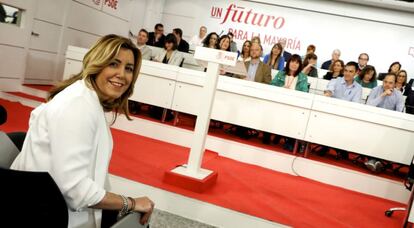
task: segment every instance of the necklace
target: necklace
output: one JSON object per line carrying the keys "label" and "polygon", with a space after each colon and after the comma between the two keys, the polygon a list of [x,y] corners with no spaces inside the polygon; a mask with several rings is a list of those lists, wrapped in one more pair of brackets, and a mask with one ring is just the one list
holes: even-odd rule
{"label": "necklace", "polygon": [[287,76],[287,82],[285,86],[285,88],[291,89],[290,88],[295,78],[294,76]]}

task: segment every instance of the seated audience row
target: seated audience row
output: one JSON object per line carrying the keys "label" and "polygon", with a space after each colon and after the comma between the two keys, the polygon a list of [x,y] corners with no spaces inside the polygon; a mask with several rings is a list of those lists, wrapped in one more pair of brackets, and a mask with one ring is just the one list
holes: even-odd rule
{"label": "seated audience row", "polygon": [[[361,103],[363,87],[372,89],[366,104],[402,112],[404,107],[402,96],[406,86],[407,72],[401,69],[401,65],[397,61],[391,65],[388,73],[378,75],[384,79],[384,85],[377,86],[377,73],[375,67],[367,64],[369,60],[368,54],[364,53],[360,54],[357,62],[349,62],[345,65],[343,61],[339,59],[341,54],[340,50],[336,49],[332,52],[332,59],[323,63],[323,68],[329,70],[323,78],[330,81],[323,95],[349,101]],[[285,59],[284,41],[275,44],[269,53],[264,56],[263,63],[260,57],[264,54],[259,37],[255,37],[250,40],[246,40],[239,55],[238,59],[245,62],[247,75],[243,76],[220,72],[224,75],[285,88],[305,92],[309,92],[309,85],[307,77],[318,77],[318,71],[316,67],[317,57],[315,53],[316,48],[313,44],[308,46],[307,53],[304,57],[294,54]],[[181,62],[182,58],[177,50],[178,42],[182,36],[182,30],[174,29],[172,34],[168,34],[164,39],[164,51],[157,55],[153,60],[165,63],[177,65]],[[220,37],[216,32],[210,32],[202,42],[202,46],[227,51],[234,51],[233,33],[229,33]],[[143,44],[148,36],[145,30],[141,30],[137,42],[140,49],[145,51]],[[368,158],[365,164],[369,169],[374,170],[378,169],[378,159]],[[284,148],[292,152],[295,139],[284,137]],[[263,143],[269,144],[272,134],[263,131]],[[242,135],[255,130],[243,127],[235,126]],[[348,159],[348,154],[345,150],[335,149],[338,153],[338,157]],[[282,137],[275,134],[273,142],[277,144]],[[272,81],[271,69],[279,70]],[[206,29],[201,27],[198,39]],[[330,147],[323,147],[324,151],[328,151]]]}
{"label": "seated audience row", "polygon": [[[189,45],[185,40],[182,39],[183,31],[179,28],[175,28],[172,33],[176,36],[178,51],[185,52],[189,52],[190,44],[193,48],[196,46],[201,46],[219,49],[219,36],[217,33],[213,32],[207,35],[207,29],[205,26],[201,26],[199,30],[199,34],[195,35],[191,40]],[[373,66],[368,65],[369,57],[368,53],[361,53],[358,58],[358,68],[356,74],[360,76],[355,80],[366,88],[374,88],[377,80],[382,80],[386,74],[391,72],[397,74],[401,69],[401,65],[398,61],[391,64],[387,73],[379,73],[376,79],[376,72],[371,79],[367,82],[368,75],[362,76],[360,74],[363,69],[368,66],[373,67]],[[269,54],[265,55],[263,62],[271,66],[272,69],[281,70],[284,68],[284,63],[290,58],[291,54],[283,49],[286,45],[286,39],[282,39],[273,46]],[[313,77],[317,77],[316,61],[317,57],[315,53],[316,49],[316,45],[310,44],[306,50],[306,55],[302,58],[304,62],[304,67],[303,72],[307,75]],[[159,23],[154,26],[154,32],[147,33],[146,44],[151,46],[164,47],[165,40],[164,31],[164,26]],[[244,60],[249,59],[249,55],[248,46],[255,42],[261,44],[260,37],[257,36],[252,38],[249,42],[245,42],[240,53],[240,59]],[[332,58],[322,64],[321,69],[330,70],[334,62],[340,59],[341,53],[340,49],[334,49],[332,53]],[[238,52],[237,45],[233,40],[234,36],[232,32],[226,33],[230,40],[229,50],[233,52]],[[397,81],[397,87],[403,88],[405,84]],[[326,76],[327,80],[332,77]],[[144,59],[148,59],[147,54]],[[368,72],[372,72],[371,68]]]}

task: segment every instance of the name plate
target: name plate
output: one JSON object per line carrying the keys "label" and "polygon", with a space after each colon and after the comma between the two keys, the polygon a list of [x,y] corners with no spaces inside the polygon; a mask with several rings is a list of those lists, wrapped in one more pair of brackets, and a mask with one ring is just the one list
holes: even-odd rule
{"label": "name plate", "polygon": [[195,59],[203,61],[212,62],[224,65],[235,66],[237,61],[237,53],[233,52],[224,51],[210,48],[200,47],[196,47],[196,48],[194,56]]}

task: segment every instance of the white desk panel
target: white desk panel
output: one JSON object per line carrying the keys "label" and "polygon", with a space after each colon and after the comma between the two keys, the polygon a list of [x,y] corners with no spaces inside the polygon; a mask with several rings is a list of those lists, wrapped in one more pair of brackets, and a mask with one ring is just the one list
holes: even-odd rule
{"label": "white desk panel", "polygon": [[196,85],[179,82],[177,82],[174,94],[174,98],[172,104],[172,109],[176,111],[177,111],[194,115],[198,115],[199,105],[200,102],[202,97],[202,87]]}
{"label": "white desk panel", "polygon": [[[292,137],[303,139],[307,121],[309,117],[310,109],[312,102],[312,97],[305,93],[294,91],[284,89],[259,83],[252,83],[247,81],[224,76],[220,76],[218,87],[213,107],[212,118],[216,120],[239,125]],[[197,115],[198,113],[202,89],[201,82],[203,78],[198,76],[180,75],[176,78],[186,80],[185,82],[177,81],[172,109],[181,112]]]}
{"label": "white desk panel", "polygon": [[306,128],[306,124],[309,117],[310,111],[303,108],[286,104],[263,99],[259,99],[251,96],[245,96],[225,91],[220,90],[217,91],[212,114],[213,119],[222,121],[263,131],[270,132],[299,139],[303,139]]}
{"label": "white desk panel", "polygon": [[409,164],[414,154],[414,123],[414,116],[370,106],[349,102],[327,97],[316,96],[312,108],[305,138],[306,141],[312,142],[337,148],[343,149],[365,155],[376,157],[404,164]]}
{"label": "white desk panel", "polygon": [[150,75],[156,77],[168,79],[176,81],[179,68],[179,67],[172,65],[165,64],[161,63],[144,60],[142,60],[142,64],[139,77],[143,74]]}
{"label": "white desk panel", "polygon": [[414,132],[388,126],[365,121],[327,113],[315,111],[311,111],[305,139],[307,141],[342,149],[395,162],[409,165],[414,153],[414,136]]}
{"label": "white desk panel", "polygon": [[314,78],[317,80],[316,89],[316,90],[321,92],[322,95],[323,93],[326,89],[328,84],[329,84],[330,80],[322,79],[318,79]]}
{"label": "white desk panel", "polygon": [[176,82],[172,79],[168,79],[160,77],[156,77],[142,73],[139,76],[135,84],[134,92],[130,99],[135,101],[153,105],[166,108],[171,109],[172,105],[172,102],[174,94],[175,86]]}
{"label": "white desk panel", "polygon": [[357,103],[345,101],[338,99],[329,97],[321,96],[315,96],[312,108],[312,110],[320,112],[329,113],[333,115],[342,116],[347,118],[369,122],[376,124],[390,126],[388,127],[398,128],[409,131],[414,132],[414,115],[410,115],[405,113],[393,111],[385,109]]}
{"label": "white desk panel", "polygon": [[205,82],[206,72],[200,71],[190,70],[192,69],[179,68],[179,69],[177,73],[177,81],[180,82],[195,85],[200,86],[204,85]]}
{"label": "white desk panel", "polygon": [[308,82],[310,85],[310,90],[316,90],[318,82],[318,79],[317,78],[309,77],[308,78]]}

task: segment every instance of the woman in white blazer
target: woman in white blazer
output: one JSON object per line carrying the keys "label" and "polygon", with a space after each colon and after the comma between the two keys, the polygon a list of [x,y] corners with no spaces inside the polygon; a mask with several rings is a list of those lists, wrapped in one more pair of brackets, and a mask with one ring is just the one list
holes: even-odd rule
{"label": "woman in white blazer", "polygon": [[160,62],[162,63],[180,66],[181,63],[183,59],[183,55],[177,49],[177,41],[175,36],[171,33],[167,35],[165,39],[164,50],[161,51],[155,56],[154,61]]}
{"label": "woman in white blazer", "polygon": [[69,227],[101,227],[101,209],[114,210],[120,211],[120,215],[133,211],[144,212],[141,223],[145,223],[151,214],[154,206],[153,202],[146,197],[134,198],[122,196],[106,191],[104,187],[106,181],[113,143],[108,121],[105,117],[105,112],[114,111],[112,122],[114,122],[120,112],[124,113],[129,120],[127,102],[132,93],[141,66],[141,53],[130,40],[116,35],[108,35],[103,37],[88,51],[83,60],[83,68],[82,72],[63,82],[52,90],[47,102],[32,111],[29,123],[29,129],[21,152],[12,165],[12,169],[34,171],[48,171],[59,187],[65,199],[69,209]]}

